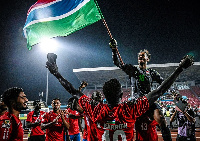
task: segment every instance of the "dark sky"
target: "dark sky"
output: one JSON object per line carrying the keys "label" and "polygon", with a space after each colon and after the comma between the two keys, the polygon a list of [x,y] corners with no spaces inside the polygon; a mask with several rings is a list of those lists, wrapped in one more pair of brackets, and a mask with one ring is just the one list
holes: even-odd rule
{"label": "dark sky", "polygon": [[[106,0],[98,0],[99,5],[112,34],[117,41],[119,46],[119,51],[125,63],[137,64],[137,52],[142,49],[148,49],[152,55],[152,58],[150,64],[165,63],[178,63],[185,54],[193,54],[195,57],[195,62],[200,62],[200,13],[198,1],[190,0]],[[39,92],[46,92],[46,76],[47,70],[45,67],[47,53],[42,52],[39,45],[35,45],[30,52],[26,47],[26,40],[23,36],[22,30],[25,23],[27,12],[30,6],[36,2],[36,0],[15,0],[9,1],[5,0],[1,0],[1,16],[0,20],[1,30],[1,36],[0,40],[1,44],[0,53],[1,57],[0,68],[0,93],[2,94],[6,88],[15,86],[22,87],[30,100],[34,100],[39,98]],[[56,38],[60,43],[57,50],[54,52],[58,55],[57,62],[61,74],[66,78],[77,88],[81,84],[73,72],[73,69],[93,67],[109,67],[114,66],[112,62],[111,51],[108,45],[109,41],[109,37],[101,20],[98,22],[72,34],[66,37],[60,37]],[[65,102],[70,96],[53,76],[49,73],[49,93],[50,97],[57,96],[62,98],[62,102]]]}

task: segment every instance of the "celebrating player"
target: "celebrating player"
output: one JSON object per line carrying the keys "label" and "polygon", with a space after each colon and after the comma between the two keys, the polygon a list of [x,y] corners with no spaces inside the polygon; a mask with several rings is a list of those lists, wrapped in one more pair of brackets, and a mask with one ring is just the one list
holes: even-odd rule
{"label": "celebrating player", "polygon": [[13,87],[8,89],[2,94],[2,100],[6,105],[8,108],[8,112],[7,112],[2,116],[0,118],[0,140],[3,141],[23,141],[23,136],[24,132],[23,131],[22,124],[19,118],[19,115],[21,111],[27,109],[27,105],[28,99],[26,98],[26,94],[24,93],[22,88]]}
{"label": "celebrating player", "polygon": [[49,70],[59,81],[62,85],[70,94],[75,95],[81,96],[79,100],[79,103],[84,112],[92,121],[96,123],[97,134],[98,136],[98,140],[118,140],[118,138],[118,134],[121,138],[119,140],[123,140],[132,141],[134,136],[133,131],[134,125],[136,118],[140,116],[148,110],[150,105],[154,104],[155,101],[167,90],[168,90],[173,83],[181,72],[193,64],[193,58],[190,56],[186,56],[181,62],[178,68],[171,74],[169,78],[164,81],[159,88],[147,94],[147,95],[137,99],[135,103],[130,106],[126,104],[119,104],[120,100],[122,97],[121,86],[118,80],[112,79],[104,84],[103,89],[104,94],[108,104],[103,104],[101,103],[96,106],[93,111],[90,101],[90,99],[81,92],[73,87],[71,83],[66,80],[58,71],[58,68],[56,64],[49,61],[47,61],[46,66]]}

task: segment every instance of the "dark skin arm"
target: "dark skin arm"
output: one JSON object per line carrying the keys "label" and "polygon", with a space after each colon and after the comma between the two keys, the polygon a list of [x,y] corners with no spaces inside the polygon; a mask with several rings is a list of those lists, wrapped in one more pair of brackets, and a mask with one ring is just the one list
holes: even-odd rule
{"label": "dark skin arm", "polygon": [[39,125],[40,125],[41,121],[39,119],[39,121],[34,123],[28,122],[27,121],[27,126],[28,128],[35,127]]}
{"label": "dark skin arm", "polygon": [[151,105],[162,95],[169,89],[179,75],[183,70],[184,69],[185,69],[192,65],[193,63],[193,56],[190,56],[188,55],[184,57],[183,60],[182,59],[177,69],[164,81],[162,83],[156,90],[154,90],[146,95],[146,96],[148,100],[150,105]]}
{"label": "dark skin arm", "polygon": [[195,123],[195,118],[194,118],[187,113],[187,111],[182,113],[184,113],[184,114],[190,122]]}
{"label": "dark skin arm", "polygon": [[52,63],[48,61],[46,62],[46,66],[49,70],[51,74],[52,73],[59,81],[62,86],[72,95],[76,95],[80,97],[85,94],[82,93],[82,92],[74,88],[72,84],[68,81],[58,72],[58,68],[56,64],[54,63]]}
{"label": "dark skin arm", "polygon": [[175,111],[172,116],[170,120],[170,122],[172,122],[176,119],[175,118],[177,111]]}
{"label": "dark skin arm", "polygon": [[[183,112],[183,113],[187,118],[190,122],[195,123],[195,118],[194,118],[187,113],[188,112]],[[172,116],[170,120],[170,122],[173,122],[175,120],[175,116],[177,112],[178,111],[175,111]]]}

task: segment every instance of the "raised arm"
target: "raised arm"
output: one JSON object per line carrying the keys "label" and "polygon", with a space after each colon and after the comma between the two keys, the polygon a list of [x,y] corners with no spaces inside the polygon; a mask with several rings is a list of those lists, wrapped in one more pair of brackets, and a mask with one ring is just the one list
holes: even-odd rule
{"label": "raised arm", "polygon": [[150,106],[152,104],[162,95],[169,89],[179,75],[183,70],[184,69],[186,69],[192,65],[193,65],[193,56],[190,56],[188,55],[184,57],[181,61],[179,65],[173,73],[164,81],[162,83],[156,90],[154,90],[148,94],[146,96],[149,101]]}
{"label": "raised arm", "polygon": [[195,121],[195,117],[194,119],[192,115],[191,115],[186,111],[187,112],[183,112],[183,113],[187,118],[190,122],[195,123],[196,119]]}
{"label": "raised arm", "polygon": [[176,119],[175,118],[177,111],[175,109],[175,111],[171,117],[170,122],[172,122]]}
{"label": "raised arm", "polygon": [[118,51],[117,46],[117,42],[113,37],[111,40],[110,38],[110,42],[109,45],[112,50],[112,54],[113,62],[117,67],[121,68],[125,65],[124,64]]}
{"label": "raised arm", "polygon": [[68,81],[58,72],[58,68],[56,64],[57,63],[53,63],[49,61],[46,62],[46,67],[49,69],[50,73],[54,75],[59,81],[62,86],[72,95],[75,95],[80,96],[84,95],[82,92],[74,88],[72,84]]}

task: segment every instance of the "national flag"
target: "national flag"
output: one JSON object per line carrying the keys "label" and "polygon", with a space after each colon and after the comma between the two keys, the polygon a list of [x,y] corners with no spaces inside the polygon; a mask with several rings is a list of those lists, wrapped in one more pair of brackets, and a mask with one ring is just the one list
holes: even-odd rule
{"label": "national flag", "polygon": [[102,18],[102,15],[99,8],[94,1],[95,0],[39,0],[33,5],[32,5],[28,11],[27,16],[26,22],[23,29],[25,38],[27,38],[27,46],[29,50],[31,50],[33,45],[40,43],[43,38],[51,38],[59,36],[67,36],[72,33],[85,27],[96,22]]}

